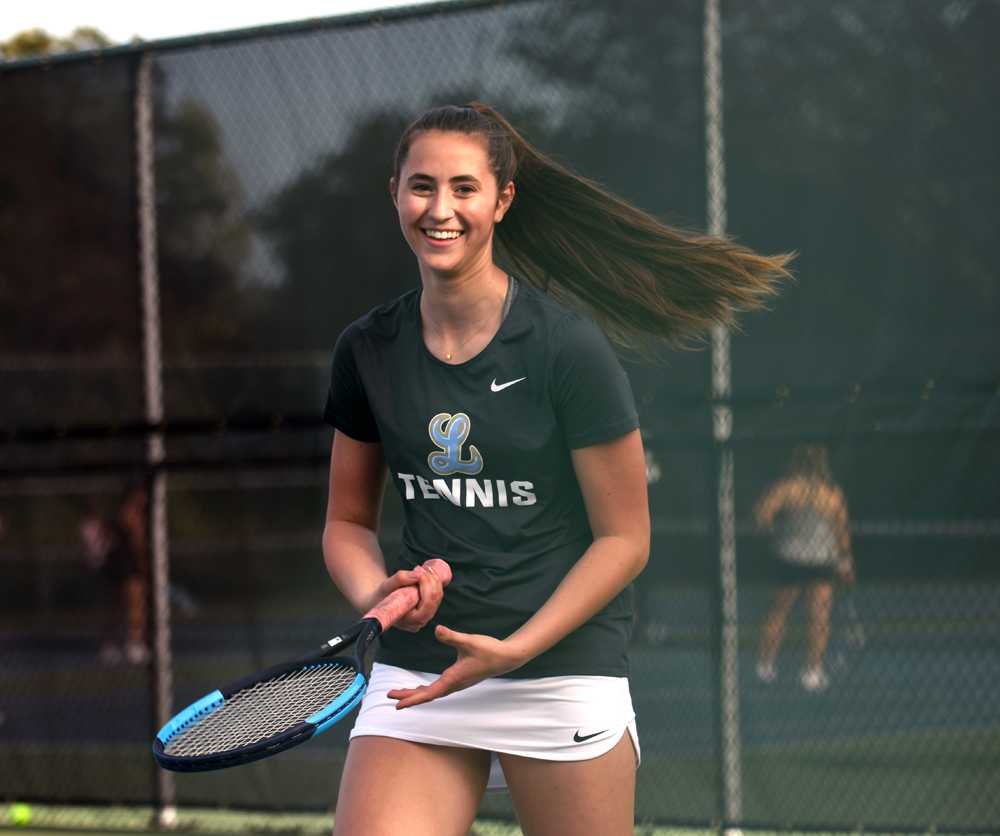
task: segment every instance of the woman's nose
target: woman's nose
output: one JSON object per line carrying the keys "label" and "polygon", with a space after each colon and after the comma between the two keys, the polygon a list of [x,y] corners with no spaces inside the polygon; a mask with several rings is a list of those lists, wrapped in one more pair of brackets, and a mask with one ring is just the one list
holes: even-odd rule
{"label": "woman's nose", "polygon": [[451,202],[450,195],[445,191],[439,191],[432,200],[428,212],[429,217],[436,222],[442,222],[451,218],[454,214]]}

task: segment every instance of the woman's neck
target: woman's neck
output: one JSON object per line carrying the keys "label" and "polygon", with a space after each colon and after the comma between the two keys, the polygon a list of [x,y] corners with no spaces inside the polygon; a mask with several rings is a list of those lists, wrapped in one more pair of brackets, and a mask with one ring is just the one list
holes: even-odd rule
{"label": "woman's neck", "polygon": [[484,328],[487,321],[492,318],[499,320],[508,288],[509,279],[506,273],[491,262],[480,270],[453,278],[422,274],[421,313],[440,334],[460,336],[472,329]]}

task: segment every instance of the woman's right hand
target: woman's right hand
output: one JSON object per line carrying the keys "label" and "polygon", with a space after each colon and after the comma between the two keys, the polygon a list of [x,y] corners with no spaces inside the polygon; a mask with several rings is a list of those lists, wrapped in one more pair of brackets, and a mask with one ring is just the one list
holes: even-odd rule
{"label": "woman's right hand", "polygon": [[838,578],[844,583],[851,586],[855,585],[856,579],[854,562],[851,556],[843,559],[837,564],[836,571]]}
{"label": "woman's right hand", "polygon": [[418,565],[414,570],[399,570],[380,584],[371,598],[371,605],[373,606],[397,589],[407,586],[416,586],[419,596],[418,606],[397,621],[393,626],[408,632],[416,632],[423,628],[435,615],[443,597],[443,584],[434,572]]}

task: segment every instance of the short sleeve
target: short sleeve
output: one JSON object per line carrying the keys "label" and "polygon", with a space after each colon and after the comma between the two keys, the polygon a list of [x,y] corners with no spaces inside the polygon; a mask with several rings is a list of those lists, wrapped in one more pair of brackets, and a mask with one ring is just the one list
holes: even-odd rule
{"label": "short sleeve", "polygon": [[551,393],[556,414],[568,447],[576,449],[613,440],[639,427],[638,416],[629,380],[606,336],[592,321],[577,315],[569,315],[553,331],[552,369],[550,377]]}
{"label": "short sleeve", "polygon": [[334,349],[330,385],[324,411],[324,420],[336,429],[356,440],[366,442],[377,442],[381,438],[359,373],[355,351],[359,335],[357,327],[352,324],[340,335]]}

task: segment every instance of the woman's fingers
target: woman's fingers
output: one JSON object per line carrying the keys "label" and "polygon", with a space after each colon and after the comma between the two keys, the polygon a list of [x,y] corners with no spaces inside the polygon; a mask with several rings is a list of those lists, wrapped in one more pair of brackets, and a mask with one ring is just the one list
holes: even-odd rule
{"label": "woman's fingers", "polygon": [[395,709],[401,709],[428,702],[467,687],[485,677],[481,676],[470,679],[467,673],[461,671],[468,666],[461,660],[443,671],[439,678],[429,684],[410,689],[395,689],[388,692],[387,697],[398,700]]}
{"label": "woman's fingers", "polygon": [[457,661],[442,672],[438,679],[427,685],[409,689],[396,689],[388,692],[388,698],[398,700],[396,708],[401,709],[428,702],[468,687],[490,677],[506,673],[520,666],[525,660],[519,659],[504,641],[489,636],[464,633],[439,625],[435,629],[435,637],[442,643],[457,649]]}
{"label": "woman's fingers", "polygon": [[428,702],[451,693],[446,684],[440,678],[429,685],[425,686],[420,686],[414,689],[398,689],[389,691],[387,697],[398,700],[395,706],[397,710]]}
{"label": "woman's fingers", "polygon": [[441,579],[431,570],[427,569],[423,566],[418,566],[411,570],[402,570],[396,573],[393,578],[399,577],[401,581],[400,585],[412,585],[417,586],[419,597],[417,606],[398,621],[395,626],[407,632],[416,632],[425,627],[428,622],[434,617],[443,599],[444,589]]}
{"label": "woman's fingers", "polygon": [[378,593],[380,599],[385,597],[389,594],[397,589],[407,586],[414,586],[418,585],[420,578],[419,574],[414,570],[399,570],[390,576],[380,585]]}
{"label": "woman's fingers", "polygon": [[435,629],[435,636],[437,640],[444,644],[460,649],[464,647],[468,644],[469,634],[460,633],[442,625],[437,625]]}
{"label": "woman's fingers", "polygon": [[417,607],[412,612],[413,620],[420,622],[422,626],[428,622],[436,612],[443,598],[443,584],[434,572],[421,566],[414,570],[420,579],[418,583],[420,599]]}

